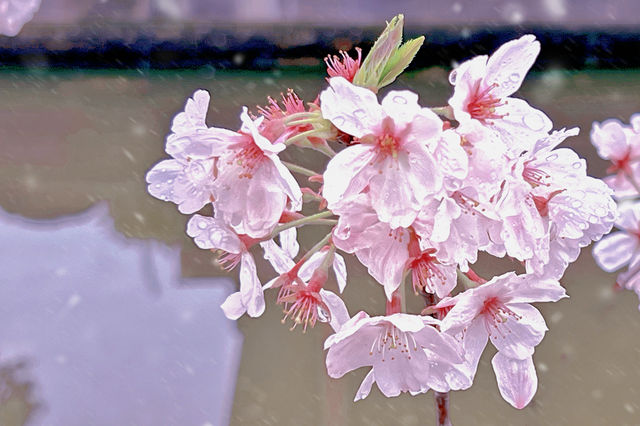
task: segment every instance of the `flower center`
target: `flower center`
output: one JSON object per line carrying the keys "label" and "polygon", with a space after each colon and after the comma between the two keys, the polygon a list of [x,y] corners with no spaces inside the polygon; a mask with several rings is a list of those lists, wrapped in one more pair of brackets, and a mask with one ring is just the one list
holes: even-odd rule
{"label": "flower center", "polygon": [[[511,318],[517,321],[523,318],[508,308],[500,301],[498,297],[492,297],[484,300],[484,305],[481,311],[481,315],[483,315],[485,320],[485,326],[490,338],[497,339],[499,335],[504,338],[506,337],[504,327],[499,327],[507,322],[509,318]],[[508,328],[507,332],[511,332]]]}
{"label": "flower center", "polygon": [[433,256],[430,255],[436,251],[433,248],[422,253],[417,257],[410,260],[409,266],[412,271],[412,281],[414,292],[418,295],[420,289],[432,294],[436,293],[436,288],[439,286],[445,286],[447,281],[445,275],[438,266],[441,263]]}
{"label": "flower center", "polygon": [[471,92],[469,101],[467,105],[467,111],[471,116],[473,118],[483,122],[483,123],[491,119],[498,119],[502,118],[507,114],[499,114],[495,112],[497,108],[504,105],[506,102],[491,93],[494,88],[498,87],[497,83],[494,83],[481,90],[480,87],[481,80],[478,80],[475,84]]}
{"label": "flower center", "polygon": [[615,173],[621,171],[625,173],[631,173],[630,162],[631,164],[631,152],[628,150],[622,158],[615,159],[611,159],[611,166],[607,169],[607,173]]}
{"label": "flower center", "polygon": [[[279,303],[285,303],[284,316],[282,323],[284,324],[289,317],[293,320],[293,325],[290,330],[294,330],[297,325],[302,324],[304,333],[309,325],[313,328],[318,319],[322,322],[330,321],[330,311],[322,299],[318,292],[309,289],[303,283],[287,286],[288,295],[279,299]],[[287,307],[288,302],[292,304]]]}
{"label": "flower center", "polygon": [[221,267],[227,271],[229,271],[233,269],[237,266],[241,259],[241,253],[232,253],[221,251],[217,260]]}
{"label": "flower center", "polygon": [[369,354],[371,356],[380,357],[383,363],[386,359],[393,361],[403,356],[411,361],[411,354],[418,351],[421,347],[416,341],[412,334],[399,330],[391,324],[387,323],[381,328],[380,332],[373,341]]}
{"label": "flower center", "polygon": [[549,213],[549,209],[548,204],[551,199],[555,196],[564,191],[565,190],[556,190],[545,197],[541,196],[532,195],[533,201],[541,217],[546,217]]}
{"label": "flower center", "polygon": [[378,144],[379,152],[385,155],[390,155],[394,158],[397,158],[399,147],[398,139],[393,136],[388,134],[384,134],[383,136],[378,139]]}
{"label": "flower center", "polygon": [[247,143],[233,158],[228,164],[233,164],[233,159],[240,168],[239,175],[240,179],[244,178],[251,179],[253,176],[253,171],[265,157],[263,152],[252,139],[251,142]]}
{"label": "flower center", "polygon": [[532,167],[527,163],[524,166],[522,175],[524,180],[534,187],[541,186],[550,186],[550,184],[545,181],[551,177],[545,172],[543,170]]}

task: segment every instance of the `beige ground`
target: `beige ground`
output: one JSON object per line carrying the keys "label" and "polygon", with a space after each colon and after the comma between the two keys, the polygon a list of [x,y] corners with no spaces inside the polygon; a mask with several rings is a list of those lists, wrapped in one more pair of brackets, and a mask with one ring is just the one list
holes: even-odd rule
{"label": "beige ground", "polygon": [[[198,250],[184,235],[185,218],[171,205],[147,196],[143,174],[163,156],[163,140],[173,115],[182,108],[186,98],[197,88],[210,89],[214,107],[209,115],[209,124],[237,128],[240,106],[262,104],[267,94],[275,95],[291,86],[304,98],[313,99],[324,81],[316,74],[180,72],[153,73],[46,73],[0,72],[0,207],[29,217],[44,218],[81,211],[99,200],[108,200],[118,229],[127,236],[183,243],[183,274],[188,276],[220,275],[209,253]],[[552,305],[540,306],[551,329],[534,356],[539,375],[539,390],[532,404],[520,413],[501,400],[489,362],[492,352],[487,349],[472,389],[451,395],[453,424],[599,425],[640,424],[640,313],[633,292],[612,292],[612,277],[596,269],[587,249],[563,279],[571,298]],[[280,324],[281,315],[270,294],[267,313],[258,320],[243,318],[237,323],[246,336],[232,417],[233,425],[353,425],[432,424],[434,417],[432,395],[386,399],[376,389],[366,400],[355,404],[350,401],[366,371],[357,371],[338,381],[326,378],[322,343],[329,330],[321,325],[305,335]],[[586,157],[595,155],[587,139],[591,121],[614,117],[626,119],[640,108],[640,72],[570,73],[555,71],[530,77],[519,95],[548,113],[557,127],[580,125],[583,134],[567,143]],[[350,280],[344,295],[352,311],[362,308],[373,314],[383,312],[381,287],[365,277],[365,269],[351,261],[348,265]],[[444,105],[449,93],[444,70],[435,69],[409,75],[397,85],[419,91],[424,105]],[[10,411],[0,409],[0,420],[9,412],[24,417],[19,408],[31,406],[11,400]],[[596,158],[589,168],[594,175],[603,175],[606,164]],[[314,243],[314,232],[306,232],[303,241],[307,247]],[[478,269],[488,272],[491,266],[483,263]],[[304,163],[312,167],[313,159],[305,158]],[[417,309],[421,301],[415,300],[410,305]]]}

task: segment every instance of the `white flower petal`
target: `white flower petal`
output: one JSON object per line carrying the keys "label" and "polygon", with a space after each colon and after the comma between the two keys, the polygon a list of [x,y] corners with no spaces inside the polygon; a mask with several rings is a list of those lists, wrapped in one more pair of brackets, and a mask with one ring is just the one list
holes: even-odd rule
{"label": "white flower petal", "polygon": [[252,317],[259,317],[264,311],[265,305],[262,286],[257,275],[255,262],[252,255],[248,252],[243,252],[241,256],[240,279],[240,290],[242,302],[247,308],[248,315]]}
{"label": "white flower petal", "polygon": [[368,396],[371,390],[372,386],[375,380],[372,368],[365,377],[362,382],[358,390],[354,399],[354,403],[365,398]]}
{"label": "white flower petal", "polygon": [[640,242],[637,236],[620,231],[609,234],[596,243],[593,248],[593,255],[595,260],[599,267],[608,272],[612,272],[620,268],[629,262],[633,256],[637,256],[638,243]]}
{"label": "white flower petal", "polygon": [[347,283],[347,274],[346,265],[343,257],[340,254],[336,253],[334,254],[333,267],[334,273],[335,273],[338,286],[340,293],[342,293]]}
{"label": "white flower petal", "polygon": [[319,293],[323,301],[329,309],[331,317],[330,324],[334,331],[337,333],[340,329],[350,318],[346,306],[340,297],[333,292],[321,289]]}
{"label": "white flower petal", "polygon": [[238,237],[236,233],[228,227],[224,221],[220,219],[196,214],[189,221],[187,225],[187,234],[194,239],[197,246],[203,249],[219,249],[229,253],[239,254],[245,249],[244,245]]}
{"label": "white flower petal", "polygon": [[267,259],[278,274],[283,274],[291,270],[295,265],[295,263],[289,255],[279,246],[272,240],[260,242],[260,246],[264,249],[264,257],[266,261]]}
{"label": "white flower petal", "polygon": [[382,120],[382,108],[379,104],[376,95],[368,89],[356,86],[341,77],[334,77],[329,80],[330,86],[320,94],[321,110],[324,118],[329,120],[340,130],[355,137],[360,138],[368,133],[372,133],[375,128]]}
{"label": "white flower petal", "polygon": [[535,61],[540,51],[540,44],[533,35],[527,34],[516,40],[509,41],[501,46],[492,54],[487,63],[485,82],[487,86],[495,83],[498,85],[493,91],[498,97],[505,97],[510,95],[519,89],[527,73]]}
{"label": "white flower petal", "polygon": [[504,399],[516,408],[521,409],[529,404],[536,392],[538,381],[534,365],[531,356],[521,360],[512,359],[499,352],[492,358],[492,363],[496,377],[500,393]]}

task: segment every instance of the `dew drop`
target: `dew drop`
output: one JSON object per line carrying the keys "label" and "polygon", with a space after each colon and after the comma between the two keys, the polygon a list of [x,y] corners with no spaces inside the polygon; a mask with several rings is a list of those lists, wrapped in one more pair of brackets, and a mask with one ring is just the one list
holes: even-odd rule
{"label": "dew drop", "polygon": [[524,116],[522,120],[525,125],[529,128],[534,131],[539,131],[543,129],[545,125],[543,118],[538,114],[532,113]]}
{"label": "dew drop", "polygon": [[449,81],[451,85],[455,85],[456,84],[457,76],[457,70],[453,70],[449,75]]}
{"label": "dew drop", "polygon": [[168,184],[172,184],[173,183],[173,179],[169,179],[167,182]]}
{"label": "dew drop", "polygon": [[573,163],[572,166],[575,169],[580,169],[582,165],[583,164],[579,161],[577,161]]}
{"label": "dew drop", "polygon": [[358,118],[362,118],[366,115],[365,111],[361,109],[358,109],[354,111],[354,115]]}
{"label": "dew drop", "polygon": [[558,155],[554,153],[555,154],[552,154],[548,156],[547,155],[546,161],[550,161],[548,162],[555,161],[558,157]]}
{"label": "dew drop", "polygon": [[198,224],[198,228],[202,229],[206,229],[207,228],[207,224],[206,221],[199,221]]}
{"label": "dew drop", "polygon": [[578,200],[573,200],[572,203],[572,207],[576,208],[580,208],[582,206],[582,202]]}
{"label": "dew drop", "polygon": [[520,79],[520,74],[516,73],[512,73],[509,77],[509,80],[513,83],[517,83]]}
{"label": "dew drop", "polygon": [[407,104],[407,99],[403,96],[399,95],[395,95],[393,99],[394,102],[400,104]]}
{"label": "dew drop", "polygon": [[340,116],[336,116],[338,117],[335,117],[331,120],[335,126],[342,126],[345,122],[345,121],[344,117]]}
{"label": "dew drop", "polygon": [[595,214],[602,217],[606,216],[607,212],[603,207],[597,207],[595,210]]}

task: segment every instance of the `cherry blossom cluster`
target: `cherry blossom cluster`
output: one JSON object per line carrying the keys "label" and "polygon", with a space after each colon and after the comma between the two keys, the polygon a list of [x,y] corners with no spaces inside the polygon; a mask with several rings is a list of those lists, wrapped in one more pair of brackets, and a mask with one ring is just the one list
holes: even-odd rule
{"label": "cherry blossom cluster", "polygon": [[610,234],[594,245],[593,254],[597,264],[604,270],[608,272],[614,272],[626,266],[626,269],[617,276],[616,285],[620,288],[634,290],[640,297],[640,114],[636,114],[631,117],[629,126],[616,119],[610,119],[600,123],[594,123],[591,132],[591,141],[596,148],[600,157],[611,162],[608,172],[612,174],[603,179],[614,192],[614,196],[618,204],[618,216],[615,222],[615,226],[618,231]]}
{"label": "cherry blossom cluster", "polygon": [[[174,119],[165,146],[170,158],[155,165],[146,176],[151,195],[175,203],[182,214],[193,214],[186,228],[198,247],[218,252],[220,264],[229,270],[239,265],[240,289],[221,305],[228,318],[259,317],[265,310],[264,291],[278,291],[277,302],[283,306],[285,318],[306,330],[319,322],[328,322],[335,332],[325,342],[327,374],[336,379],[359,367],[371,367],[354,399],[366,398],[374,383],[388,398],[407,391],[414,395],[433,390],[439,394],[471,387],[481,354],[489,341],[498,350],[492,362],[501,396],[518,409],[528,405],[538,386],[532,355],[548,329],[534,302],[555,302],[567,296],[558,280],[583,247],[611,230],[616,207],[607,184],[586,174],[586,163],[571,149],[558,146],[568,137],[578,135],[578,129],[552,131],[552,120],[523,100],[514,97],[541,49],[532,34],[506,43],[490,56],[478,56],[461,64],[449,74],[453,92],[446,107],[425,107],[415,92],[394,89],[379,97],[378,90],[394,81],[410,63],[425,38],[402,42],[402,15],[392,20],[364,59],[359,48],[355,58],[344,52],[327,58],[328,85],[313,102],[304,102],[291,91],[251,114],[245,106],[238,131],[209,127],[205,122],[210,98],[206,91],[198,90]],[[339,295],[349,282],[343,254],[353,254],[385,292],[385,313],[350,312]],[[481,278],[472,268],[480,252],[514,259],[518,270]],[[313,170],[281,160],[281,153],[293,146],[319,151],[328,160]],[[313,225],[326,231],[324,237],[302,254],[296,231]],[[275,270],[264,285],[257,273],[254,256],[261,253]],[[406,298],[415,294],[427,301],[422,312],[406,312]],[[194,214],[209,205],[214,214]]]}

